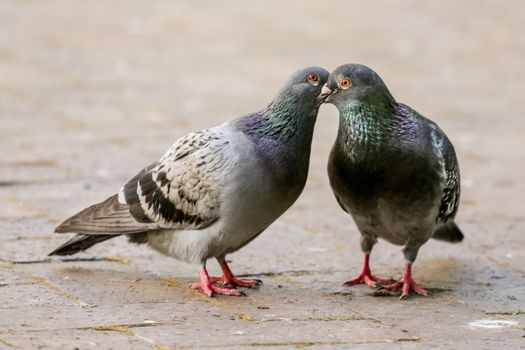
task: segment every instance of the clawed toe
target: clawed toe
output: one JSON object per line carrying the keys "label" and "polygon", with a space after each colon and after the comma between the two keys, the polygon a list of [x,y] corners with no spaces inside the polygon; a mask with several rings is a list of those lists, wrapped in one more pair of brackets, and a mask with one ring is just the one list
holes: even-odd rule
{"label": "clawed toe", "polygon": [[223,276],[219,277],[211,277],[210,280],[213,283],[220,283],[222,286],[230,288],[241,287],[254,289],[258,289],[261,284],[263,283],[262,280],[256,279],[241,279],[235,277],[228,279]]}
{"label": "clawed toe", "polygon": [[237,290],[235,287],[219,286],[211,283],[203,285],[200,281],[199,283],[195,283],[190,287],[193,289],[201,289],[203,293],[209,297],[215,296],[215,294],[219,295],[238,296],[247,296],[244,292]]}
{"label": "clawed toe", "polygon": [[405,271],[403,277],[401,281],[386,285],[385,285],[380,288],[384,290],[391,291],[401,289],[402,293],[400,297],[401,300],[405,300],[409,298],[411,291],[422,296],[427,296],[428,292],[417,285],[417,283],[413,280],[411,272],[411,264],[407,263],[405,267]]}
{"label": "clawed toe", "polygon": [[360,274],[359,276],[354,279],[348,281],[343,284],[346,286],[351,286],[363,283],[372,288],[376,288],[377,287],[377,283],[372,275],[366,274]]}
{"label": "clawed toe", "polygon": [[216,277],[210,278],[206,269],[204,265],[199,270],[201,279],[200,282],[192,284],[191,287],[193,289],[200,289],[203,293],[209,297],[211,297],[216,294],[220,295],[237,296],[242,296],[247,295],[243,292],[238,290],[234,286],[218,285],[213,283],[217,281],[222,281],[225,279]]}
{"label": "clawed toe", "polygon": [[229,281],[229,283],[235,286],[243,287],[248,288],[254,289],[258,289],[261,284],[263,283],[262,280],[256,279],[240,279],[234,278],[233,280]]}
{"label": "clawed toe", "polygon": [[355,278],[344,283],[345,286],[350,286],[358,284],[363,283],[372,288],[376,288],[380,285],[390,283],[394,281],[389,278],[381,277],[373,275],[369,266],[369,254],[365,254],[362,269],[360,274]]}
{"label": "clawed toe", "polygon": [[247,295],[235,287],[240,287],[256,289],[262,284],[262,281],[258,279],[243,279],[235,277],[229,268],[225,260],[220,260],[223,271],[223,275],[219,277],[210,277],[204,265],[199,270],[201,279],[200,282],[191,285],[191,289],[200,289],[206,295],[210,297],[216,294],[220,295],[239,296]]}

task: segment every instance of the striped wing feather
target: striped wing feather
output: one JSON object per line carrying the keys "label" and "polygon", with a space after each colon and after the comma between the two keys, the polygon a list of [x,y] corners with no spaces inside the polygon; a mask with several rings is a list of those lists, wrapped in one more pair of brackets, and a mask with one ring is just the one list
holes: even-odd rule
{"label": "striped wing feather", "polygon": [[114,195],[102,202],[88,207],[65,221],[56,228],[56,232],[74,232],[89,235],[109,235],[134,234],[156,229],[198,229],[206,227],[218,219],[220,190],[217,181],[217,173],[225,164],[221,151],[227,143],[219,131],[211,129],[189,134],[177,141],[159,161],[142,170],[123,187],[118,195]]}

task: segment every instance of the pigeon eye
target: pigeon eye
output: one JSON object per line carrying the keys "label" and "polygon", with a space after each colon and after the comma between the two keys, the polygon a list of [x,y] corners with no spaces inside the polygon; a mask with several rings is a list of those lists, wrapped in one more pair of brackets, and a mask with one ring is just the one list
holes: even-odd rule
{"label": "pigeon eye", "polygon": [[312,85],[317,86],[319,83],[319,78],[317,74],[311,74],[308,76],[308,80]]}
{"label": "pigeon eye", "polygon": [[352,85],[352,83],[350,79],[342,79],[339,84],[341,89],[345,90],[351,87]]}

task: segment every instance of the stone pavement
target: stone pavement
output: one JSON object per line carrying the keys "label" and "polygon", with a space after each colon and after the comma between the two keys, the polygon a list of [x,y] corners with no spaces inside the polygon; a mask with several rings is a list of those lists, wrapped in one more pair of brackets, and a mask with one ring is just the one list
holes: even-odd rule
{"label": "stone pavement", "polygon": [[[525,349],[525,206],[523,201],[525,161],[525,32],[524,1],[360,1],[306,2],[302,1],[226,2],[180,1],[26,1],[0,1],[0,322],[0,349],[77,349],[294,348],[355,348]],[[48,259],[46,254],[68,237],[51,234],[55,225],[78,210],[113,193],[140,168],[157,159],[179,136],[263,107],[290,73],[311,63],[331,69],[346,62],[364,62],[379,71],[397,98],[437,121],[454,142],[461,166],[463,191],[458,221],[467,238],[462,244],[454,245],[432,241],[423,247],[415,266],[415,277],[433,296],[400,301],[395,297],[373,297],[365,286],[343,287],[342,282],[357,274],[361,260],[356,227],[333,199],[324,167],[338,124],[334,106],[323,106],[318,118],[308,186],[294,207],[245,249],[231,256],[234,271],[264,279],[261,290],[247,290],[247,297],[206,298],[186,287],[198,277],[195,268],[116,238],[68,260]],[[399,247],[383,242],[375,248],[371,263],[376,272],[399,278],[403,262]],[[210,269],[217,274],[217,263],[210,261]]]}

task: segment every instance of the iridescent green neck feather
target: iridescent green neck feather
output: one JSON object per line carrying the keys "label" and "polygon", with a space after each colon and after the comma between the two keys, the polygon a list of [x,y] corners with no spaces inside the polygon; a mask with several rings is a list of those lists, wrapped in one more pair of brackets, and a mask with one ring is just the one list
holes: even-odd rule
{"label": "iridescent green neck feather", "polygon": [[350,100],[338,106],[340,113],[340,118],[337,142],[339,147],[343,148],[352,158],[363,158],[368,156],[372,153],[380,152],[384,145],[390,141],[392,132],[394,127],[392,117],[393,112],[395,108],[395,102],[388,99],[384,99],[374,102],[359,100]]}
{"label": "iridescent green neck feather", "polygon": [[259,112],[239,119],[239,128],[256,141],[267,139],[280,142],[303,141],[310,144],[317,115],[318,109],[315,105],[315,100],[302,98],[295,96],[284,95],[277,98],[269,104],[266,108]]}

